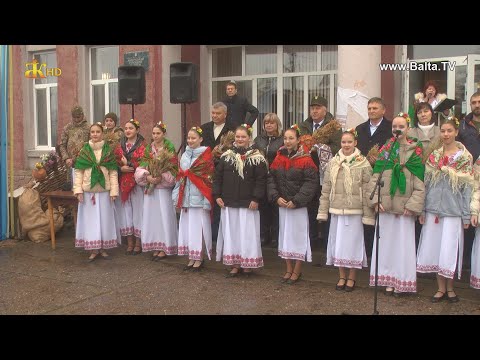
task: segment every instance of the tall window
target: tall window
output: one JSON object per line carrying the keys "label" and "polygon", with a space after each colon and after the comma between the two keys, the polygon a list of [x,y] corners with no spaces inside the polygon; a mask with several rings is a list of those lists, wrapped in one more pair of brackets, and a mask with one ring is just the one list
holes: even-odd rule
{"label": "tall window", "polygon": [[93,122],[102,121],[105,114],[109,112],[113,112],[117,114],[120,123],[120,118],[118,92],[118,77],[119,55],[119,46],[109,46],[107,47],[91,47],[90,52],[91,86],[91,117]]}
{"label": "tall window", "polygon": [[245,96],[259,111],[258,122],[256,122],[257,134],[264,116],[271,111],[278,114],[285,129],[306,119],[309,115],[309,102],[312,97],[318,95],[325,97],[329,103],[328,110],[333,114],[335,106],[335,100],[338,45],[250,45],[248,46],[227,46],[215,48],[211,48],[211,95],[212,103],[222,100],[225,96],[225,85],[231,78],[237,82],[239,95]]}
{"label": "tall window", "polygon": [[[47,76],[44,78],[35,78],[33,93],[35,112],[34,110],[35,126],[35,147],[40,150],[54,148],[57,143],[57,111],[58,107],[57,94],[57,76]],[[32,55],[41,64],[46,64],[46,68],[57,68],[56,52],[43,52]]]}

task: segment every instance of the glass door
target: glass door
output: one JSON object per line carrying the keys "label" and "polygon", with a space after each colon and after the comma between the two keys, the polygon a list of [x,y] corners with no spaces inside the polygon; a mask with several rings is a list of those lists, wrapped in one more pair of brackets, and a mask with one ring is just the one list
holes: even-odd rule
{"label": "glass door", "polygon": [[468,62],[467,81],[466,97],[467,103],[467,113],[470,113],[469,102],[470,98],[475,92],[480,91],[480,55],[468,55],[467,64]]}

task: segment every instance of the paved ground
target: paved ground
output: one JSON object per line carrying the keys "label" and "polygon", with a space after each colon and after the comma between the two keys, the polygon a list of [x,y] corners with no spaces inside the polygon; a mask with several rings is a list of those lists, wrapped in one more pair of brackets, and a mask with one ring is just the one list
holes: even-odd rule
{"label": "paved ground", "polygon": [[[0,314],[212,314],[294,314],[311,315],[334,314],[372,314],[374,309],[374,290],[367,286],[368,273],[366,269],[359,273],[356,290],[350,293],[335,291],[338,274],[337,268],[323,266],[326,257],[322,251],[313,252],[314,263],[305,265],[302,280],[294,285],[285,285],[278,282],[284,271],[284,261],[277,256],[275,249],[267,247],[263,249],[265,268],[258,271],[251,277],[225,278],[226,271],[221,263],[209,261],[200,273],[183,272],[182,268],[187,262],[186,258],[174,256],[160,262],[150,262],[150,253],[133,256],[124,256],[125,246],[109,251],[114,258],[110,261],[98,260],[87,264],[87,253],[74,247],[72,226],[65,226],[57,236],[57,250],[51,250],[49,242],[37,244],[27,241],[6,240],[0,243]],[[457,293],[461,300],[455,304],[444,302],[433,304],[429,301],[436,289],[436,281],[431,275],[418,277],[418,294],[402,298],[386,297],[379,288],[377,308],[381,315],[394,314],[480,314],[480,292],[468,287],[468,272],[464,272],[461,282],[456,282]]]}

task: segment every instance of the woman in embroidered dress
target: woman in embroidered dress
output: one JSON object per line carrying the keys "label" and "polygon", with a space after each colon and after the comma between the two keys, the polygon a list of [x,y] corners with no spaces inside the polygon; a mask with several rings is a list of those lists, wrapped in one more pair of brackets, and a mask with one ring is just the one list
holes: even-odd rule
{"label": "woman in embroidered dress", "polygon": [[473,227],[476,227],[475,232],[475,237],[474,242],[472,246],[471,261],[471,265],[470,286],[475,289],[480,289],[480,232],[478,224],[478,217],[480,210],[480,156],[475,162],[473,167],[474,173],[474,190],[472,194],[472,198],[470,206],[471,212],[472,214],[471,223]]}
{"label": "woman in embroidered dress", "polygon": [[124,128],[125,136],[120,139],[120,145],[116,148],[115,152],[117,163],[120,167],[120,193],[121,201],[116,204],[116,210],[118,225],[120,229],[122,237],[127,237],[127,246],[126,255],[136,255],[142,253],[141,242],[141,235],[143,208],[144,189],[140,185],[136,185],[134,174],[136,169],[139,165],[141,159],[144,155],[145,147],[145,141],[143,137],[139,132],[140,124],[137,120],[132,119],[126,123]]}
{"label": "woman in embroidered dress", "polygon": [[118,183],[117,166],[113,152],[109,145],[103,141],[103,126],[99,123],[90,126],[90,141],[84,144],[76,160],[75,167],[75,182],[73,190],[79,202],[75,241],[75,245],[92,251],[88,261],[93,261],[100,254],[102,259],[111,259],[105,250],[117,246],[115,222],[113,207],[113,203],[118,195]]}
{"label": "woman in embroidered dress", "polygon": [[[317,220],[327,221],[329,212],[331,215],[331,221],[327,249],[327,259],[326,264],[339,267],[339,280],[336,286],[336,290],[353,291],[356,281],[356,270],[367,266],[367,258],[363,234],[363,224],[370,225],[375,225],[373,211],[368,205],[368,186],[372,173],[372,169],[369,162],[356,147],[357,142],[355,129],[351,129],[343,133],[341,141],[341,149],[328,164],[325,174]],[[347,277],[346,267],[350,269]]]}
{"label": "woman in embroidered dress", "polygon": [[175,206],[181,210],[179,229],[178,255],[188,255],[189,261],[184,270],[200,271],[205,255],[211,260],[212,246],[211,219],[210,214],[213,206],[212,187],[212,182],[214,171],[212,152],[210,147],[200,146],[203,139],[202,135],[203,131],[200,127],[194,127],[188,132],[186,149],[181,158],[179,173],[177,177],[177,182],[173,191],[172,198]]}
{"label": "woman in embroidered dress", "polygon": [[250,147],[252,129],[250,125],[244,124],[235,129],[235,140],[233,148],[223,153],[216,167],[213,188],[213,196],[221,209],[221,213],[216,253],[217,262],[223,260],[224,265],[233,266],[227,277],[236,277],[242,268],[244,273],[249,275],[253,269],[263,267],[263,260],[260,241],[260,217],[258,209],[258,204],[265,195],[265,186],[267,171],[266,160],[259,150]]}
{"label": "woman in embroidered dress", "polygon": [[166,130],[166,125],[160,121],[153,127],[152,132],[153,143],[146,146],[144,157],[141,159],[140,166],[136,168],[135,175],[135,179],[138,185],[145,189],[144,194],[142,224],[142,251],[153,251],[151,260],[156,261],[165,259],[169,255],[177,255],[177,250],[178,230],[175,210],[171,202],[172,190],[175,184],[175,177],[178,171],[177,157],[175,155],[175,149],[172,142],[165,138]]}
{"label": "woman in embroidered dress", "polygon": [[[370,191],[374,188],[378,177],[390,152],[391,155],[386,165],[383,175],[384,185],[381,189],[381,203],[377,204],[377,188],[375,192],[375,196],[370,202],[371,207],[380,212],[379,218],[381,229],[381,242],[379,248],[378,275],[378,284],[386,287],[386,295],[394,295],[398,296],[403,293],[416,292],[416,264],[415,241],[415,216],[420,215],[423,210],[425,193],[425,189],[423,180],[425,168],[422,162],[422,144],[417,139],[407,137],[409,129],[408,124],[410,120],[407,113],[399,113],[392,123],[392,133],[400,132],[397,143],[393,137],[380,149],[380,153],[373,169],[373,175],[370,182]],[[374,287],[375,279],[376,237],[373,248],[370,276],[370,285]]]}
{"label": "woman in embroidered dress", "polygon": [[275,202],[279,207],[279,214],[278,255],[286,261],[286,271],[280,282],[294,284],[301,276],[302,263],[305,261],[312,262],[309,228],[308,206],[312,201],[319,188],[318,171],[306,146],[300,143],[300,132],[296,124],[284,132],[284,145],[279,150],[275,159],[271,165],[268,177],[268,197],[271,202]]}
{"label": "woman in embroidered dress", "polygon": [[438,290],[430,300],[435,303],[447,298],[451,302],[457,302],[458,298],[453,289],[455,271],[458,271],[458,279],[460,279],[462,267],[463,249],[463,229],[468,229],[472,216],[470,209],[471,196],[474,182],[472,166],[472,157],[463,144],[455,141],[458,131],[459,121],[455,118],[447,121],[441,127],[441,134],[444,146],[432,152],[426,163],[425,183],[426,193],[424,213],[420,216],[419,221],[423,226],[418,250],[417,271],[423,273],[436,272],[437,278]]}

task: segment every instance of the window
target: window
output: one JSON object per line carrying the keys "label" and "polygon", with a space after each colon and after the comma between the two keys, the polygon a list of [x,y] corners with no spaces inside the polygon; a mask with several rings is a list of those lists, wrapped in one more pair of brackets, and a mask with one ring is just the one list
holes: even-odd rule
{"label": "window", "polygon": [[285,129],[296,123],[300,123],[309,116],[309,102],[312,97],[318,95],[325,97],[329,103],[328,111],[334,114],[335,101],[338,49],[337,45],[250,45],[246,46],[224,46],[210,49],[211,63],[211,94],[212,104],[225,98],[225,85],[231,79],[237,82],[239,95],[244,96],[259,110],[259,121],[255,122],[254,126],[257,130],[257,134],[264,116],[270,112],[277,113],[282,122]]}
{"label": "window", "polygon": [[120,118],[118,92],[118,77],[119,55],[119,46],[110,46],[108,47],[94,47],[90,49],[91,90],[91,119],[95,122],[102,121],[105,114],[109,112],[113,112],[117,114],[120,124]]}
{"label": "window", "polygon": [[[46,76],[45,78],[35,78],[33,91],[35,127],[35,148],[41,150],[54,148],[57,143],[57,111],[58,107],[57,94],[57,76],[47,76],[46,71],[43,71]],[[57,68],[56,52],[46,52],[41,53],[33,54],[33,58],[37,60],[40,64],[44,64],[46,68]]]}

